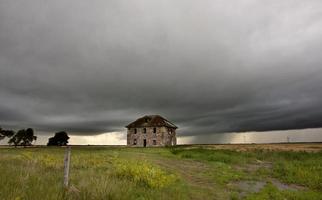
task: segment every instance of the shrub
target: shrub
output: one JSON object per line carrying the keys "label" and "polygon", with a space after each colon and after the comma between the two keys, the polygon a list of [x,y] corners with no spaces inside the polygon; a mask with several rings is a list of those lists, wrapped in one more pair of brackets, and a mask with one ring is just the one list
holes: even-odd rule
{"label": "shrub", "polygon": [[165,187],[173,183],[176,179],[174,175],[167,174],[166,172],[159,168],[145,161],[126,161],[122,162],[118,162],[115,166],[116,167],[115,172],[116,176],[120,178],[126,178],[138,184],[141,184],[151,188],[160,188]]}

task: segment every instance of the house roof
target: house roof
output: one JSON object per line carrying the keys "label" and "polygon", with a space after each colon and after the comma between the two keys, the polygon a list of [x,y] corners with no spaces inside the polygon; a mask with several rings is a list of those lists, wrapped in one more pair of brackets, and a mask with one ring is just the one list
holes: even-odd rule
{"label": "house roof", "polygon": [[175,128],[176,129],[178,127],[166,119],[159,115],[147,115],[143,117],[142,117],[131,123],[126,126],[126,128],[144,127],[158,127],[163,126],[171,128]]}

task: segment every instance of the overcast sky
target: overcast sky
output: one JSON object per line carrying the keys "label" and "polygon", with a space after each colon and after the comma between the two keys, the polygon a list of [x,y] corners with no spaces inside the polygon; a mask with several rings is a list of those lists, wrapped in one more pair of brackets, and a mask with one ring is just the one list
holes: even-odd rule
{"label": "overcast sky", "polygon": [[57,0],[53,1],[37,0],[18,0],[12,1],[0,0],[0,125],[4,128],[18,129],[32,127],[40,134],[52,133],[56,131],[65,130],[72,134],[88,136],[102,133],[123,131],[128,123],[146,114],[160,114],[179,126],[178,134],[182,136],[196,136],[214,133],[281,130],[322,127],[322,0],[274,0],[268,1],[242,0],[238,1],[232,0],[138,0],[134,1],[112,0]]}

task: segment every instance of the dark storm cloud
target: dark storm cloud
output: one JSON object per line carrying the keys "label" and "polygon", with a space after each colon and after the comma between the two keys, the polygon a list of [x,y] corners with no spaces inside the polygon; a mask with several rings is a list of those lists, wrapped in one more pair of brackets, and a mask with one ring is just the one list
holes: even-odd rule
{"label": "dark storm cloud", "polygon": [[219,132],[289,129],[322,127],[322,92],[321,88],[322,82],[322,3],[318,1],[272,1],[268,2],[250,1],[141,1],[46,1],[1,1],[0,6],[0,102],[0,121],[2,127],[33,127],[37,130],[45,132],[64,130],[77,134],[95,134],[103,132],[122,131],[125,125],[141,115],[150,114],[162,114],[180,127],[179,134],[192,135]]}

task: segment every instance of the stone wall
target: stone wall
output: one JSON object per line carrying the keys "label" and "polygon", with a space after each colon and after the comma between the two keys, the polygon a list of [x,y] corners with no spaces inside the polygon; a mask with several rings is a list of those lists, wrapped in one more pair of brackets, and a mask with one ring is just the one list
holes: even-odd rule
{"label": "stone wall", "polygon": [[[144,140],[146,140],[146,145],[147,147],[156,146],[167,146],[176,145],[176,134],[175,129],[170,129],[166,127],[142,127],[138,128],[133,128],[128,129],[127,134],[127,145],[129,146],[138,146],[143,147],[144,145]],[[154,128],[156,128],[156,133],[154,133]],[[146,129],[146,133],[144,133],[144,128]],[[136,145],[134,143],[135,139],[136,141]],[[135,129],[136,129],[136,133],[135,134]]]}

